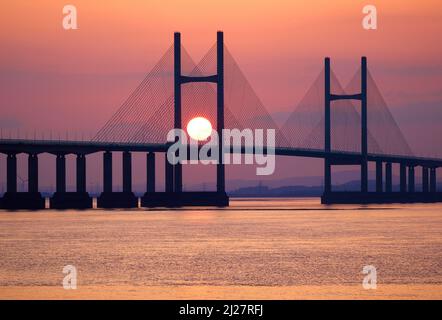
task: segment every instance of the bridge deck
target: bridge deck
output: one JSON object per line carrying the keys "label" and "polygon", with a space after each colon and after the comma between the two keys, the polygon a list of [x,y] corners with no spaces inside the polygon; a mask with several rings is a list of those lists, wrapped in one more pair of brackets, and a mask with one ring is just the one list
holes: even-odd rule
{"label": "bridge deck", "polygon": [[[141,143],[126,143],[122,142],[118,143],[87,141],[40,140],[2,139],[0,142],[0,153],[7,153],[11,152],[22,153],[48,153],[55,154],[60,153],[71,154],[75,154],[79,153],[88,154],[105,151],[121,151],[144,152],[166,152],[169,144]],[[290,147],[276,147],[274,151],[276,155],[285,156],[293,156],[315,158],[325,158],[327,155],[332,160],[351,163],[358,163],[361,158],[361,154],[356,152],[334,151],[327,153],[323,150],[317,149],[309,149]],[[405,163],[409,165],[436,167],[442,167],[442,159],[412,156],[395,155],[368,154],[368,161],[378,161],[396,163]],[[235,153],[249,153],[254,149],[243,146],[233,146],[229,148],[226,148],[226,152]],[[271,151],[264,147],[264,152]]]}

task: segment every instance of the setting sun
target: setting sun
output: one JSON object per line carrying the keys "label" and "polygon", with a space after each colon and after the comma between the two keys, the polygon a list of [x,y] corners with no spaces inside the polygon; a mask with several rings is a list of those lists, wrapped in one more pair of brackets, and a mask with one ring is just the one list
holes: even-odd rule
{"label": "setting sun", "polygon": [[211,135],[212,131],[212,126],[210,122],[210,121],[203,117],[195,117],[188,122],[187,127],[187,131],[190,137],[195,140],[200,141],[205,140]]}

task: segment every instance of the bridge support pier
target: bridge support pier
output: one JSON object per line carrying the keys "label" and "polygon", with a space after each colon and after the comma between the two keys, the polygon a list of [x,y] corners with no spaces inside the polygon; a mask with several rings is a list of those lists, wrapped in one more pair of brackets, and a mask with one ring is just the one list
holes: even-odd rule
{"label": "bridge support pier", "polygon": [[406,165],[402,163],[400,165],[400,192],[402,193],[406,193],[407,187],[406,169]]}
{"label": "bridge support pier", "polygon": [[132,193],[132,160],[131,153],[129,152],[123,152],[123,192],[126,193]]}
{"label": "bridge support pier", "polygon": [[414,165],[410,165],[408,168],[408,192],[410,193],[414,193],[415,191],[415,169]]}
{"label": "bridge support pier", "polygon": [[85,209],[92,208],[92,199],[86,191],[86,158],[84,154],[77,154],[76,161],[76,192],[66,192],[66,156],[63,154],[58,154],[56,161],[56,191],[50,200],[50,209]]}
{"label": "bridge support pier", "polygon": [[107,151],[103,153],[103,189],[105,193],[111,193],[112,191],[113,178],[112,159],[112,153]]}
{"label": "bridge support pier", "polygon": [[151,197],[156,194],[155,193],[155,182],[156,184],[155,177],[155,152],[151,152],[146,154],[146,170],[147,174],[146,181],[146,193],[140,198],[141,207],[152,207],[151,203],[152,201]]}
{"label": "bridge support pier", "polygon": [[367,193],[368,191],[368,164],[367,162],[363,160],[361,164],[361,192],[363,193]]}
{"label": "bridge support pier", "polygon": [[149,153],[148,153],[146,157],[147,175],[147,180],[146,191],[149,193],[155,192],[155,182],[156,184],[155,175],[155,153],[151,152]]}
{"label": "bridge support pier", "polygon": [[167,157],[167,153],[165,153],[165,191],[170,193],[174,191],[174,166],[168,161]]}
{"label": "bridge support pier", "polygon": [[81,154],[77,154],[76,165],[76,187],[77,193],[82,193],[86,192],[86,160],[85,155]]}
{"label": "bridge support pier", "polygon": [[29,154],[28,157],[28,192],[31,193],[38,193],[38,158],[37,154]]}
{"label": "bridge support pier", "polygon": [[38,158],[37,154],[29,154],[28,159],[28,192],[17,192],[17,161],[16,154],[8,154],[7,159],[7,191],[1,200],[0,198],[0,207],[4,209],[16,210],[21,209],[26,209],[30,210],[43,209],[45,208],[45,200],[38,191]]}
{"label": "bridge support pier", "polygon": [[331,169],[330,161],[326,158],[324,161],[324,194],[330,194],[332,190],[332,186]]}
{"label": "bridge support pier", "polygon": [[17,158],[15,153],[13,153],[7,155],[7,192],[10,193],[16,193],[17,191]]}
{"label": "bridge support pier", "polygon": [[432,193],[436,193],[437,191],[437,183],[436,168],[434,167],[430,169],[430,192]]}
{"label": "bridge support pier", "polygon": [[378,193],[382,193],[383,191],[383,165],[381,161],[376,161],[376,192]]}
{"label": "bridge support pier", "polygon": [[422,192],[424,193],[428,193],[429,191],[429,171],[428,167],[423,166],[422,169]]}
{"label": "bridge support pier", "polygon": [[103,191],[97,199],[97,208],[109,208],[107,209],[115,208],[138,208],[138,199],[132,191],[132,160],[131,153],[127,151],[123,152],[123,163],[122,167],[123,177],[123,192],[112,192],[112,152],[106,151],[103,155]]}
{"label": "bridge support pier", "polygon": [[56,192],[58,193],[62,193],[66,192],[66,159],[64,154],[58,154],[56,157]]}
{"label": "bridge support pier", "polygon": [[386,179],[385,186],[385,190],[387,193],[391,193],[392,191],[392,179],[393,181],[392,172],[392,163],[388,162],[390,163],[386,163],[385,170]]}

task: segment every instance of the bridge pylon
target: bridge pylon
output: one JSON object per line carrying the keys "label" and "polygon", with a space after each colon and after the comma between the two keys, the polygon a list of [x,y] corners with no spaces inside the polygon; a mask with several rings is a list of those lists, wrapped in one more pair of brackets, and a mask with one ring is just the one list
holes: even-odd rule
{"label": "bridge pylon", "polygon": [[[223,161],[224,153],[224,140],[220,138],[218,144],[219,158],[216,167],[216,192],[183,192],[182,163],[177,163],[172,165],[168,162],[166,153],[165,166],[165,192],[146,192],[141,199],[141,205],[146,207],[161,206],[177,207],[182,206],[203,205],[228,206],[229,200],[225,190],[225,169]],[[183,75],[181,68],[181,35],[178,31],[174,35],[174,129],[182,129],[182,102],[181,87],[183,84],[201,82],[215,83],[217,87],[217,108],[216,129],[219,137],[222,137],[222,132],[224,128],[224,45],[223,32],[217,31],[217,73],[212,75],[197,76]]]}
{"label": "bridge pylon", "polygon": [[[360,191],[363,195],[368,192],[368,137],[367,114],[367,57],[361,57],[361,89],[359,93],[351,94],[333,94],[331,91],[331,75],[330,58],[326,57],[325,62],[324,77],[325,87],[324,123],[324,149],[325,153],[324,164],[324,194],[321,200],[325,203],[331,201],[332,189],[332,180],[331,169],[332,165],[349,165],[353,164],[360,165],[360,178],[361,184]],[[350,161],[341,159],[332,155],[331,122],[331,114],[332,102],[338,100],[356,100],[360,101],[361,109],[361,152],[360,159]]]}
{"label": "bridge pylon", "polygon": [[[199,82],[209,82],[217,84],[217,119],[216,119],[218,135],[221,137],[222,131],[224,128],[224,47],[223,32],[219,31],[217,33],[217,72],[215,75],[203,76],[193,76],[183,75],[181,69],[181,36],[179,32],[174,33],[174,127],[177,129],[182,129],[181,85],[186,83]],[[223,154],[223,139],[220,139],[219,148],[220,160],[217,165],[217,193],[225,193],[225,168],[221,158]],[[174,165],[173,181],[174,192],[182,192],[182,165],[178,163]]]}

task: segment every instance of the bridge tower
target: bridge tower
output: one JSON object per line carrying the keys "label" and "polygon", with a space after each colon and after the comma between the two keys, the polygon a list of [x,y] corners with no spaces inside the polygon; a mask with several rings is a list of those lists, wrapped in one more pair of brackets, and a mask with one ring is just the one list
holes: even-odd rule
{"label": "bridge tower", "polygon": [[[367,61],[366,57],[361,57],[361,92],[356,94],[344,95],[331,94],[331,83],[330,76],[331,72],[330,65],[330,58],[325,58],[325,112],[324,149],[325,153],[324,170],[324,198],[331,194],[332,190],[331,173],[331,166],[335,164],[337,165],[344,164],[359,164],[361,167],[361,193],[368,193],[368,138],[367,115]],[[332,102],[338,100],[357,100],[361,101],[361,156],[359,161],[355,162],[341,158],[333,158],[331,155],[332,148],[331,133],[331,112]]]}
{"label": "bridge tower", "polygon": [[217,117],[216,121],[217,125],[216,129],[219,136],[218,150],[219,157],[216,170],[217,188],[216,192],[183,192],[182,163],[172,164],[168,162],[166,154],[165,161],[165,171],[166,183],[165,193],[155,192],[147,192],[141,199],[142,206],[149,207],[161,205],[168,206],[214,205],[219,206],[228,206],[229,201],[225,189],[225,168],[222,160],[224,156],[224,142],[222,138],[222,132],[224,128],[224,49],[223,32],[217,31],[217,73],[212,75],[196,76],[183,75],[181,68],[181,35],[178,31],[174,35],[174,129],[182,129],[182,111],[181,86],[188,83],[199,83],[204,82],[215,83],[217,86]]}
{"label": "bridge tower", "polygon": [[[177,129],[182,129],[181,104],[181,85],[193,82],[209,82],[217,84],[217,131],[220,138],[224,127],[224,55],[223,32],[219,31],[217,33],[217,74],[206,76],[192,76],[182,75],[181,70],[181,36],[179,32],[174,33],[174,127]],[[217,193],[225,193],[225,168],[222,160],[217,163]],[[179,163],[173,167],[174,174],[173,175],[174,182],[173,184],[175,192],[182,192],[182,165]],[[223,154],[223,139],[220,139],[219,150],[220,160]]]}

